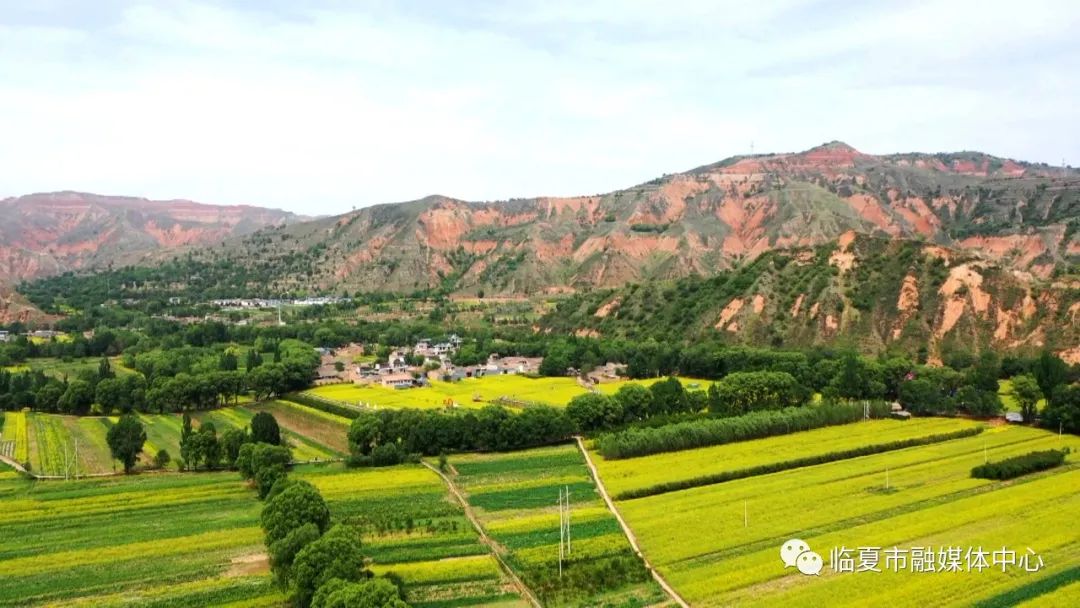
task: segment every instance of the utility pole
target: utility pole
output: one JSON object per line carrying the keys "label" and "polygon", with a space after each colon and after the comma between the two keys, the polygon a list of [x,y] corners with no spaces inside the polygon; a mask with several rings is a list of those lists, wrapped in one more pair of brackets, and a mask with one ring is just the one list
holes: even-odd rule
{"label": "utility pole", "polygon": [[887,465],[886,467],[886,481],[885,488],[887,491],[890,487],[889,476],[889,469]]}
{"label": "utility pole", "polygon": [[747,502],[748,501],[744,500],[744,528],[748,528],[748,515]]}
{"label": "utility pole", "polygon": [[74,447],[74,470],[76,481],[79,477],[78,466],[78,440],[76,437]]}

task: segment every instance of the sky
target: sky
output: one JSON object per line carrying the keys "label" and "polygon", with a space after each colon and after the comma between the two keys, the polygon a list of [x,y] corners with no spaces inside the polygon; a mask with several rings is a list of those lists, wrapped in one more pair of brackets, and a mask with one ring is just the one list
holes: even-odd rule
{"label": "sky", "polygon": [[310,215],[334,214],[376,203],[410,200],[436,193],[468,200],[596,194],[740,154],[802,150],[839,139],[866,153],[977,150],[1016,159],[1080,166],[1080,3],[1073,0],[857,2],[833,0],[668,0],[370,1],[132,2],[113,0],[0,0],[0,197],[59,190],[269,206]]}

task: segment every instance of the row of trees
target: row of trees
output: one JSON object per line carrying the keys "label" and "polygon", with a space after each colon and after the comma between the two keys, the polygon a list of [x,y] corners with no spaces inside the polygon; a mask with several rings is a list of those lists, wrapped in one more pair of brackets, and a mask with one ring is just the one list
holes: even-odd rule
{"label": "row of trees", "polygon": [[402,599],[400,588],[387,578],[375,578],[367,568],[362,546],[360,529],[345,523],[332,524],[330,511],[324,499],[315,487],[306,481],[289,479],[287,472],[289,456],[287,449],[260,442],[243,444],[237,462],[241,475],[255,484],[260,498],[265,500],[260,520],[275,582],[288,596],[295,608],[409,608]]}
{"label": "row of trees", "polygon": [[564,410],[543,406],[530,406],[518,414],[512,413],[504,407],[492,405],[475,412],[444,412],[428,410],[382,410],[362,413],[351,423],[348,434],[352,464],[382,466],[400,463],[416,454],[435,455],[445,451],[508,451],[555,443],[569,438],[575,431],[574,423]]}

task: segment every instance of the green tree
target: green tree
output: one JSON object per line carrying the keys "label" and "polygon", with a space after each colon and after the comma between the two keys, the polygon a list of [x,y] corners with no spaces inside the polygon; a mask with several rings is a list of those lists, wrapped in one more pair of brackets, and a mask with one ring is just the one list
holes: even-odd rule
{"label": "green tree", "polygon": [[283,491],[267,501],[264,506],[260,518],[266,541],[268,547],[287,536],[290,532],[306,524],[314,524],[318,529],[320,534],[326,531],[330,521],[330,513],[326,503],[316,488],[306,481],[295,481]]}
{"label": "green tree", "polygon": [[630,383],[622,385],[613,397],[622,408],[624,420],[628,422],[643,420],[649,417],[654,408],[652,394],[648,388],[635,383]]}
{"label": "green tree", "polygon": [[123,379],[113,378],[106,378],[98,382],[95,393],[97,403],[100,405],[103,412],[108,413],[114,410],[120,410],[126,413],[131,412],[132,406],[127,389],[127,385]]}
{"label": "green tree", "polygon": [[253,417],[250,424],[251,428],[251,440],[256,443],[263,443],[273,445],[281,445],[281,437],[280,428],[274,416],[268,412],[258,412]]}
{"label": "green tree", "polygon": [[302,608],[309,608],[316,591],[324,584],[333,579],[340,579],[346,581],[360,581],[368,575],[361,549],[360,531],[350,526],[338,524],[321,537],[307,545],[296,555],[292,568],[293,582],[293,594],[296,605]]}
{"label": "green tree", "polygon": [[1048,351],[1043,351],[1032,365],[1032,374],[1036,380],[1043,394],[1047,396],[1051,395],[1056,387],[1065,383],[1068,376],[1068,367],[1063,360]]}
{"label": "green tree", "polygon": [[115,375],[111,368],[111,363],[107,357],[102,357],[99,363],[97,376],[99,380],[114,378]]}
{"label": "green tree", "polygon": [[687,411],[691,405],[684,388],[677,378],[669,377],[652,384],[649,388],[652,396],[652,404],[654,408],[654,413],[659,414],[677,413]]}
{"label": "green tree", "polygon": [[228,466],[235,466],[241,446],[250,441],[249,437],[244,429],[233,428],[226,431],[221,436],[220,441],[224,459]]}
{"label": "green tree", "polygon": [[603,394],[590,392],[582,395],[574,396],[566,407],[566,413],[574,422],[578,429],[585,432],[609,428],[621,422],[623,417],[622,409],[619,402]]}
{"label": "green tree", "polygon": [[335,578],[329,580],[321,585],[316,592],[312,601],[312,608],[408,608],[408,604],[402,600],[398,587],[386,578],[377,578],[361,582],[351,582]]}
{"label": "green tree", "polygon": [[285,537],[269,545],[268,550],[272,570],[275,580],[282,589],[287,589],[291,581],[292,566],[295,558],[299,551],[312,542],[316,540],[321,536],[321,532],[317,525],[309,522],[288,532]]}
{"label": "green tree", "polygon": [[1080,385],[1058,385],[1049,397],[1041,419],[1042,426],[1051,430],[1060,430],[1071,433],[1080,433]]}
{"label": "green tree", "polygon": [[164,449],[160,449],[155,456],[154,463],[155,461],[155,466],[159,469],[163,469],[167,467],[171,460],[171,457],[168,451]]}
{"label": "green tree", "polygon": [[1038,403],[1044,396],[1038,383],[1033,376],[1026,374],[1013,377],[1011,381],[1013,394],[1017,402],[1021,409],[1021,413],[1025,422],[1033,422],[1036,416]]}
{"label": "green tree", "polygon": [[83,415],[88,414],[95,399],[95,390],[93,385],[85,380],[81,379],[76,379],[69,382],[67,388],[58,401],[58,406],[61,412],[79,415]]}
{"label": "green tree", "polygon": [[106,439],[113,457],[123,463],[125,473],[130,473],[142,450],[147,437],[145,431],[137,418],[129,414],[121,417],[118,422],[108,429]]}

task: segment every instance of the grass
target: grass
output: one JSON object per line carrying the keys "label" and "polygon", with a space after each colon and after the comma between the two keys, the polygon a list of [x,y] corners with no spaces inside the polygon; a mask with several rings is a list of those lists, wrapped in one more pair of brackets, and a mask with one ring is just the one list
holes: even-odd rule
{"label": "grass", "polygon": [[[1004,484],[970,478],[970,469],[988,459],[999,459],[1040,449],[1080,446],[1080,440],[1025,427],[1001,426],[976,436],[617,503],[618,507],[638,538],[643,550],[672,585],[694,606],[753,605],[908,606],[935,605],[970,605],[1079,564],[1080,542],[1070,523],[1080,506],[1080,470],[1075,464]],[[827,560],[832,547],[978,546],[1024,550],[1030,546],[1042,555],[1048,567],[1038,574],[987,572],[977,574],[835,573],[826,568],[821,577],[806,577],[781,565],[777,548],[788,538],[802,538]],[[727,454],[704,449],[677,453],[683,461],[665,460],[664,465],[672,473],[721,458],[714,466],[742,468],[752,461],[781,456],[759,442],[759,449]],[[816,446],[835,430],[824,429],[801,433],[803,445]],[[653,477],[659,469],[649,458],[633,459]],[[605,482],[614,463],[598,461]],[[632,477],[622,477],[622,483],[634,483]]]}
{"label": "grass", "polygon": [[[322,398],[352,404],[367,404],[375,407],[433,409],[447,407],[450,402],[457,407],[480,408],[497,399],[504,398],[514,401],[538,402],[556,406],[564,406],[574,397],[589,392],[573,378],[557,377],[532,378],[520,375],[502,375],[465,379],[455,382],[436,381],[425,387],[398,390],[376,385],[337,384],[320,386],[305,392]],[[613,394],[622,386],[629,383],[636,383],[648,386],[660,379],[626,380],[600,384],[597,390],[606,394]],[[690,379],[679,379],[686,386],[697,386],[701,389],[707,388],[709,381]]]}
{"label": "grass", "polygon": [[[667,598],[649,577],[632,551],[614,518],[601,501],[582,458],[575,446],[559,446],[506,454],[462,455],[451,458],[455,483],[461,487],[485,529],[507,552],[508,563],[546,605],[648,605],[662,602]],[[556,504],[561,489],[571,490],[571,554],[564,566],[564,577],[558,577],[559,517]]]}
{"label": "grass", "polygon": [[[261,504],[235,473],[164,474],[59,482],[34,482],[7,473],[0,475],[0,495],[5,507],[0,513],[0,606],[284,606],[284,597],[274,587],[261,554],[264,550],[258,519]],[[417,464],[383,469],[351,470],[334,465],[297,467],[292,475],[314,482],[327,500],[335,521],[350,521],[363,527],[363,547],[377,573],[395,572],[404,579],[406,597],[414,606],[465,605],[522,605],[457,507],[447,500],[445,487],[437,476]],[[446,553],[458,557],[440,560]],[[242,562],[255,567],[236,568]]]}

